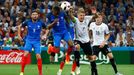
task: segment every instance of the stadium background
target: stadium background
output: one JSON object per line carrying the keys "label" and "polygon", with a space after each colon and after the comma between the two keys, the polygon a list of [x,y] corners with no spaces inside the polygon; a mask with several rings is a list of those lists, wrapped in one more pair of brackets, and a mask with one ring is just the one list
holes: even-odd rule
{"label": "stadium background", "polygon": [[[111,37],[110,35],[109,43],[108,43],[112,50],[116,59],[120,71],[125,75],[133,75],[134,71],[134,20],[134,0],[65,0],[70,2],[75,8],[75,13],[77,13],[78,6],[79,7],[84,7],[85,11],[86,11],[86,15],[91,15],[91,13],[90,9],[92,9],[96,8],[99,12],[103,13],[104,18],[103,22],[104,22],[109,26]],[[17,64],[20,63],[21,57],[23,53],[21,50],[23,50],[23,45],[25,44],[25,40],[26,30],[22,28],[22,36],[24,41],[23,42],[18,40],[17,33],[17,25],[18,25],[29,18],[32,10],[37,9],[39,10],[41,19],[45,22],[47,21],[45,15],[51,11],[51,9],[52,5],[63,0],[0,0],[0,75],[17,75],[19,74],[20,66]],[[42,50],[43,64],[45,64],[43,67],[44,73],[46,73],[46,75],[55,75],[58,70],[58,65],[61,59],[63,52],[61,51],[59,55],[56,55],[55,64],[50,64],[49,59],[49,57],[46,52],[47,48],[47,42],[46,42],[42,40]],[[104,75],[108,74],[109,75],[113,75],[113,71],[108,63],[109,63],[106,56],[105,58],[101,53],[97,61],[98,64],[103,64],[98,66],[100,74],[100,75]],[[25,69],[27,70],[26,75],[37,75],[36,69],[36,65],[30,65]],[[83,65],[81,66],[82,70],[82,74],[80,75],[89,75],[89,68],[87,65]],[[71,67],[71,65],[66,65],[64,73],[63,71],[63,75],[69,75]],[[86,64],[89,64],[86,59],[82,51],[81,53],[81,63]],[[33,52],[29,57],[32,59],[28,62],[34,64],[35,64],[36,60]],[[61,47],[65,44],[61,42]],[[73,59],[73,55],[72,54],[71,59]],[[13,64],[11,63],[15,63],[15,65]]]}

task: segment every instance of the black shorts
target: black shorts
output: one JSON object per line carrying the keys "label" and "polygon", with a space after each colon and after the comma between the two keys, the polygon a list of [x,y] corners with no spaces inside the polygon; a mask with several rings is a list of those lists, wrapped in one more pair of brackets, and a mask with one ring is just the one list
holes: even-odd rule
{"label": "black shorts", "polygon": [[95,55],[98,56],[99,52],[102,52],[105,56],[109,53],[111,53],[111,49],[107,46],[109,45],[105,45],[103,48],[99,48],[99,46],[93,46],[93,50]]}
{"label": "black shorts", "polygon": [[81,48],[82,48],[84,53],[87,55],[93,55],[93,50],[92,50],[90,42],[84,43],[81,42],[77,40],[74,41],[75,45],[79,44]]}

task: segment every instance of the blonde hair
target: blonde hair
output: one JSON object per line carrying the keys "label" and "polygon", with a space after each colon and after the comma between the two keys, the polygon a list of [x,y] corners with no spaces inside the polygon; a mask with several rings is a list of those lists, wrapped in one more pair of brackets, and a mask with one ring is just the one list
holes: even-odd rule
{"label": "blonde hair", "polygon": [[78,14],[81,13],[85,13],[85,12],[84,8],[79,8],[78,10]]}

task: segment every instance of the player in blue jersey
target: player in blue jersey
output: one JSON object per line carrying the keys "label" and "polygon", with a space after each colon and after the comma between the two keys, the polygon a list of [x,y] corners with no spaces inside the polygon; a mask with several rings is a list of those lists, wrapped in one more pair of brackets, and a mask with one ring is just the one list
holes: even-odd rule
{"label": "player in blue jersey", "polygon": [[[48,23],[49,21],[48,29],[52,29],[53,38],[54,44],[54,46],[49,46],[48,49],[48,54],[50,54],[54,52],[55,53],[59,53],[60,49],[60,43],[62,39],[67,42],[69,47],[68,48],[67,52],[66,53],[66,58],[67,62],[70,60],[68,60],[70,56],[69,56],[72,51],[74,47],[73,48],[73,44],[71,36],[68,31],[66,26],[66,22],[68,22],[67,19],[67,14],[66,16],[65,12],[61,11],[60,7],[58,5],[54,5],[52,8],[52,12],[51,12],[47,15]],[[65,62],[61,62],[60,67],[61,68],[60,70],[61,72],[64,65]]]}
{"label": "player in blue jersey", "polygon": [[[26,65],[27,57],[28,54],[30,54],[28,53],[32,51],[32,48],[34,48],[34,52],[36,53],[37,63],[38,67],[39,75],[42,75],[42,61],[41,57],[40,53],[41,55],[40,42],[40,36],[42,28],[45,28],[46,27],[44,23],[39,19],[38,20],[39,16],[39,15],[37,11],[35,11],[37,10],[33,11],[31,15],[31,19],[28,20],[23,22],[22,24],[18,26],[18,36],[21,41],[21,27],[26,27],[27,29],[27,33],[26,42],[24,48],[25,49],[23,58],[22,59],[21,67],[21,71],[20,75],[23,75],[24,73],[24,69]],[[47,30],[46,30],[47,32],[49,31]]]}
{"label": "player in blue jersey", "polygon": [[[76,44],[75,48],[77,48],[73,51],[74,57],[74,58],[71,71],[71,75],[75,75],[76,72],[76,75],[79,75],[80,73],[80,61],[79,63],[80,59],[80,51],[78,50],[80,50]],[[69,17],[68,19],[69,23],[68,21],[67,26],[68,31],[70,34],[72,39],[74,40],[75,38],[75,30],[74,23],[75,25],[75,20],[73,20]],[[73,8],[71,7],[69,11],[67,13],[68,16],[70,16],[69,14],[71,10],[72,12]],[[68,47],[67,43],[65,47],[67,46]],[[73,42],[74,42],[74,41],[73,40]]]}

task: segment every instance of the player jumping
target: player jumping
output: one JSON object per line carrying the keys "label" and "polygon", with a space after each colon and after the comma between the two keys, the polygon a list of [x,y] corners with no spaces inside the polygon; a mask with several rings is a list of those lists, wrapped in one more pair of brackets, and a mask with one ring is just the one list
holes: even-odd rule
{"label": "player jumping", "polygon": [[[71,12],[70,16],[71,15],[72,20],[76,20],[75,25],[74,23],[75,27],[75,43],[77,51],[76,50],[75,57],[76,57],[75,60],[76,63],[79,63],[79,60],[78,60],[80,56],[78,56],[80,55],[76,52],[80,50],[80,46],[82,48],[84,52],[87,56],[87,57],[89,60],[91,64],[91,72],[92,74],[90,75],[98,75],[96,67],[96,64],[94,60],[93,61],[94,54],[93,56],[93,51],[92,51],[90,42],[89,35],[88,25],[92,18],[92,16],[85,16],[85,10],[83,8],[79,8],[77,13],[77,17],[79,18],[74,17]],[[74,73],[72,70],[72,75],[74,75]],[[96,13],[94,10],[92,13]]]}
{"label": "player jumping", "polygon": [[[62,39],[66,41],[67,42],[69,47],[68,48],[66,55],[66,60],[68,58],[69,60],[70,56],[70,55],[72,51],[74,48],[74,47],[70,34],[68,32],[67,27],[66,29],[67,15],[66,16],[65,12],[61,11],[60,7],[58,5],[54,5],[52,8],[52,12],[51,12],[47,15],[48,23],[49,21],[48,29],[52,29],[52,33],[53,37],[54,46],[51,46],[51,44],[48,48],[48,54],[55,53],[59,53],[60,49],[60,43]],[[60,71],[59,69],[58,75],[61,75],[61,73],[65,63],[65,61],[61,62],[60,67]],[[68,59],[67,62],[69,61]]]}

